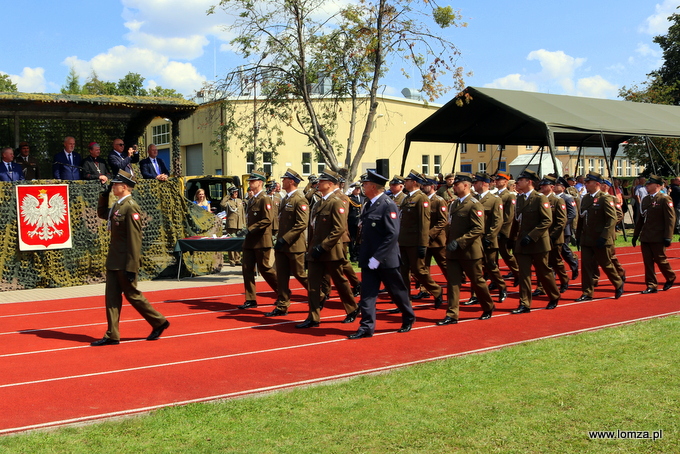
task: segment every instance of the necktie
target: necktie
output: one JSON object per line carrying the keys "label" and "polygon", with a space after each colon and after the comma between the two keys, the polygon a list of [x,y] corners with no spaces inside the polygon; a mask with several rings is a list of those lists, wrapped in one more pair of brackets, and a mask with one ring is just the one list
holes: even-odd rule
{"label": "necktie", "polygon": [[157,175],[159,175],[161,174],[158,163],[157,162],[155,158],[153,159],[152,160],[153,164],[156,171]]}
{"label": "necktie", "polygon": [[70,165],[73,165],[72,156],[70,153],[67,153],[68,160]]}

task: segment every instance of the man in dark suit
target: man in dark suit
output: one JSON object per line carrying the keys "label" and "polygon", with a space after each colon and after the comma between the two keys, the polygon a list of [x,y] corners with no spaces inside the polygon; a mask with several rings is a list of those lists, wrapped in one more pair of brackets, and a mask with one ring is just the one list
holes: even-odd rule
{"label": "man in dark suit", "polygon": [[30,155],[30,145],[26,142],[20,142],[19,144],[18,153],[14,161],[22,167],[24,179],[29,180],[40,179],[40,172],[38,160],[34,157]]}
{"label": "man in dark suit", "polygon": [[13,162],[14,156],[14,150],[10,147],[6,147],[2,149],[2,162],[0,165],[0,181],[18,181],[24,179],[22,170],[21,166]]}
{"label": "man in dark suit", "polygon": [[416,319],[409,298],[409,291],[401,276],[400,268],[400,256],[398,240],[400,226],[396,204],[383,191],[388,178],[369,170],[362,178],[362,184],[367,200],[361,215],[361,241],[359,253],[359,265],[362,270],[361,298],[359,304],[362,316],[359,329],[347,337],[354,339],[372,336],[375,330],[376,316],[376,301],[381,281],[383,283],[392,300],[397,306],[402,315],[402,324],[399,333],[409,332]]}
{"label": "man in dark suit", "polygon": [[532,265],[535,270],[537,279],[550,299],[546,309],[554,309],[559,302],[560,294],[552,271],[549,266],[548,258],[551,248],[549,230],[552,224],[552,213],[548,199],[536,190],[540,181],[538,175],[530,169],[525,169],[517,178],[517,189],[520,194],[517,200],[513,229],[517,234],[511,234],[517,238],[514,250],[519,268],[519,274],[520,300],[518,308],[511,312],[515,314],[530,313],[532,298],[532,285],[531,281]]}
{"label": "man in dark suit", "polygon": [[81,180],[81,168],[82,160],[79,154],[74,151],[75,147],[75,137],[67,136],[64,140],[64,150],[56,155],[55,156],[53,167],[53,174],[55,179],[68,180]]}
{"label": "man in dark suit", "polygon": [[[136,183],[129,173],[122,171],[112,181],[112,185],[99,196],[97,213],[100,218],[108,220],[108,229],[111,233],[109,250],[106,262],[106,286],[105,291],[107,318],[107,331],[103,338],[90,344],[94,346],[116,345],[120,343],[119,323],[123,294],[127,300],[153,328],[146,340],[157,340],[169,325],[167,319],[152,306],[142,292],[137,289],[137,278],[141,260],[142,238],[142,221],[139,205],[131,198],[131,192]],[[118,199],[111,208],[108,207],[109,191]]]}
{"label": "man in dark suit", "polygon": [[113,175],[117,174],[119,170],[124,170],[130,174],[134,175],[131,164],[139,162],[139,154],[135,147],[129,147],[126,152],[124,148],[124,143],[122,139],[118,138],[113,140],[113,150],[109,153],[108,160],[109,167]]}
{"label": "man in dark suit", "polygon": [[155,179],[159,181],[165,181],[168,179],[169,171],[162,159],[158,158],[158,150],[155,144],[150,144],[147,149],[148,157],[139,161],[140,171],[144,179]]}

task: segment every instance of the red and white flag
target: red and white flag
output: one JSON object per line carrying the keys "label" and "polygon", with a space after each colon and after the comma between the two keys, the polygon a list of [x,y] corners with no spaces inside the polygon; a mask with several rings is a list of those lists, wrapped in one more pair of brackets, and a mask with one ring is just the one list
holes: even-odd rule
{"label": "red and white flag", "polygon": [[70,223],[69,195],[68,185],[18,185],[16,189],[18,233],[19,249],[23,251],[32,250],[42,250],[72,248],[72,239]]}

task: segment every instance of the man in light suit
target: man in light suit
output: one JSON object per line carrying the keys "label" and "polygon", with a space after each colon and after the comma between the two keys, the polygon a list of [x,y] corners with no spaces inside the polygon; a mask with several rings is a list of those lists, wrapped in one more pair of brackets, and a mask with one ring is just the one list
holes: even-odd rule
{"label": "man in light suit", "polygon": [[155,179],[159,181],[165,181],[168,179],[169,171],[162,159],[158,158],[158,150],[155,144],[150,144],[147,149],[148,157],[139,161],[140,171],[144,179]]}
{"label": "man in light suit", "polygon": [[348,336],[349,339],[357,339],[372,336],[375,330],[376,316],[376,301],[381,281],[383,283],[392,300],[397,306],[402,315],[402,324],[398,332],[403,333],[410,331],[416,319],[409,298],[409,291],[402,278],[400,270],[400,252],[398,242],[400,224],[396,204],[383,191],[388,178],[369,170],[361,181],[367,200],[361,215],[361,241],[359,253],[359,265],[362,270],[361,298],[359,304],[362,316],[359,328],[356,332]]}
{"label": "man in light suit", "polygon": [[133,175],[134,175],[131,164],[139,162],[139,154],[135,147],[129,147],[126,152],[124,148],[124,143],[122,139],[118,138],[113,140],[113,150],[109,153],[108,160],[109,167],[113,175],[117,174],[119,170],[123,170]]}
{"label": "man in light suit", "polygon": [[13,162],[14,157],[14,153],[12,147],[6,147],[2,149],[2,162],[0,165],[0,181],[16,181],[23,180],[23,174],[22,169],[20,165]]}
{"label": "man in light suit", "polygon": [[53,167],[53,174],[55,179],[68,180],[81,180],[81,170],[82,160],[80,155],[74,151],[75,147],[75,137],[67,136],[64,140],[64,150],[56,155],[55,156]]}

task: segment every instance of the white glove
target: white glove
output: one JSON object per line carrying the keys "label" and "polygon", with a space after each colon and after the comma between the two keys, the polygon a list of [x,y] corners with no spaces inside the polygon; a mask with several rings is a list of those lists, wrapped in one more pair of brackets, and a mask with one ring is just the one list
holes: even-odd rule
{"label": "white glove", "polygon": [[372,256],[369,260],[368,265],[369,269],[373,270],[377,269],[381,262],[373,257]]}

